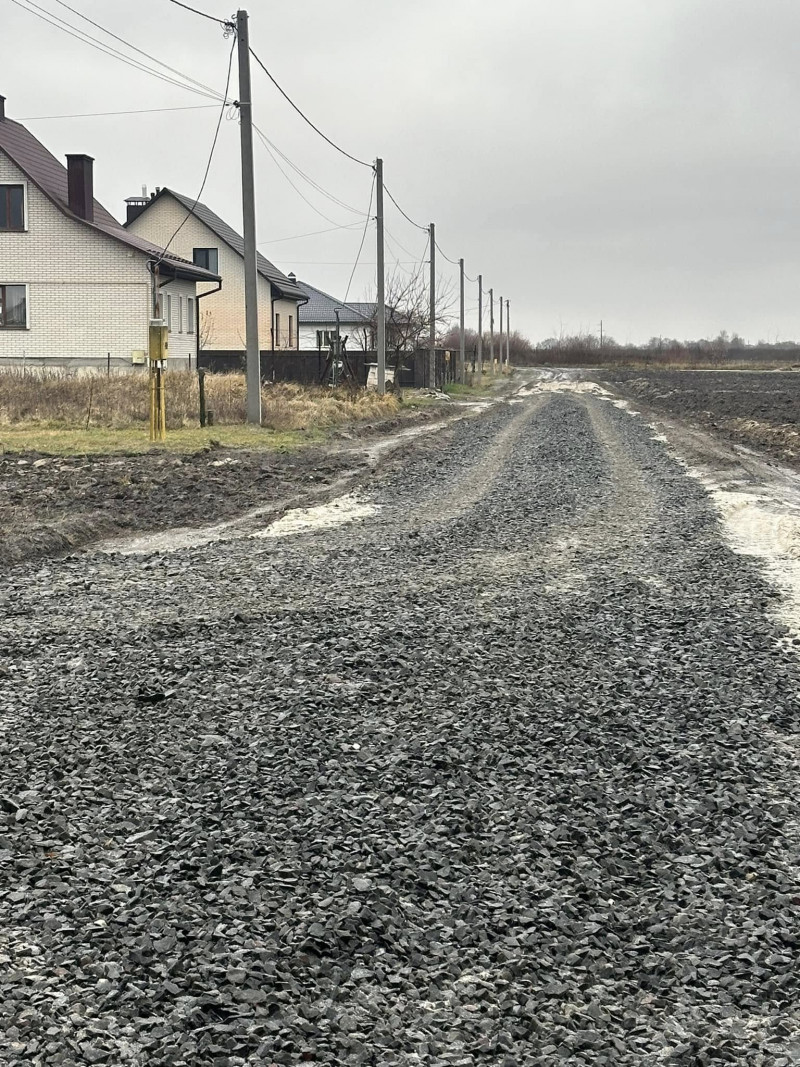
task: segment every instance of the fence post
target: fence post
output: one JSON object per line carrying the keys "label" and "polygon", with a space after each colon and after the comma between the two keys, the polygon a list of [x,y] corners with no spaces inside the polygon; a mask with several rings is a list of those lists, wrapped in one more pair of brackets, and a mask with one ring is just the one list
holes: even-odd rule
{"label": "fence post", "polygon": [[207,420],[205,386],[205,369],[199,368],[197,372],[198,376],[199,392],[199,415],[201,428],[205,428]]}

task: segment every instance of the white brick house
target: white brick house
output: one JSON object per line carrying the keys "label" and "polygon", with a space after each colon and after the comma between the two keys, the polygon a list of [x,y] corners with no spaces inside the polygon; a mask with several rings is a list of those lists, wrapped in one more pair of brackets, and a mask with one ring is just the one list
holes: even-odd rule
{"label": "white brick house", "polygon": [[130,234],[93,198],[92,158],[84,155],[70,155],[66,168],[26,128],[5,116],[5,100],[0,96],[0,365],[79,366],[105,366],[109,355],[113,368],[131,367],[147,349],[149,320],[152,316],[153,267],[157,264],[157,278],[164,314],[171,310],[170,362],[185,365],[196,358],[198,313],[197,282],[204,281],[204,289],[220,285],[219,277]]}
{"label": "white brick house", "polygon": [[[162,188],[149,199],[142,197],[129,197],[126,228],[129,233],[156,243],[168,241],[189,211],[189,217],[176,236],[171,247],[184,258],[201,265],[209,265],[224,281],[223,289],[204,298],[200,324],[202,349],[209,351],[231,353],[245,353],[245,300],[243,238],[208,207],[168,188]],[[307,298],[295,282],[280,272],[272,263],[259,253],[257,257],[258,277],[259,350],[297,349],[298,345],[298,308]]]}

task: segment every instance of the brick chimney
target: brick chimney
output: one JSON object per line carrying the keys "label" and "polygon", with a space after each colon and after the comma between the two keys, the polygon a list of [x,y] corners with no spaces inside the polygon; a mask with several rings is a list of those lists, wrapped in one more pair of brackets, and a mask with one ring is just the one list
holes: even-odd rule
{"label": "brick chimney", "polygon": [[5,118],[5,102],[6,98],[0,94],[0,121],[3,121]]}
{"label": "brick chimney", "polygon": [[83,154],[67,154],[68,182],[68,202],[70,210],[79,217],[89,222],[93,222],[93,158]]}

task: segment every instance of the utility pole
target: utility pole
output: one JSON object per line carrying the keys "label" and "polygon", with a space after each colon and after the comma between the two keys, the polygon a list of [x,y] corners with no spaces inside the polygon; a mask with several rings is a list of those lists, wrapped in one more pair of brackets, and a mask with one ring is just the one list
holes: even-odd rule
{"label": "utility pole", "polygon": [[[382,395],[385,391],[386,359],[385,302],[384,230],[384,210],[383,161],[380,157],[375,162],[376,185],[377,261],[377,377],[378,393]],[[399,389],[399,380],[394,381],[395,390]],[[399,376],[396,368],[395,377]]]}
{"label": "utility pole", "polygon": [[507,298],[506,303],[506,366],[510,371],[510,338],[511,334],[510,329],[510,303]]}
{"label": "utility pole", "polygon": [[482,386],[483,362],[483,282],[482,275],[478,274],[478,329],[477,352],[477,385]]}
{"label": "utility pole", "polygon": [[435,223],[430,223],[429,231],[430,235],[430,327],[429,350],[429,388],[436,390],[436,352],[435,348],[436,336],[436,294],[435,271]]}
{"label": "utility pole", "polygon": [[465,283],[464,258],[459,258],[460,282],[460,341],[458,375],[458,379],[461,384],[466,384],[466,361],[465,338]]}
{"label": "utility pole", "polygon": [[501,375],[503,372],[503,359],[504,337],[503,319],[504,301],[502,296],[500,296],[499,301],[500,318],[499,319],[499,341],[498,364],[498,370]]}
{"label": "utility pole", "polygon": [[490,372],[490,376],[494,376],[494,305],[493,288],[490,288],[489,292],[490,298],[490,357],[489,362]]}
{"label": "utility pole", "polygon": [[258,289],[252,121],[252,108],[248,20],[247,11],[239,10],[236,16],[238,55],[242,185],[244,249],[246,358],[246,411],[248,424],[261,425],[260,347],[258,309]]}

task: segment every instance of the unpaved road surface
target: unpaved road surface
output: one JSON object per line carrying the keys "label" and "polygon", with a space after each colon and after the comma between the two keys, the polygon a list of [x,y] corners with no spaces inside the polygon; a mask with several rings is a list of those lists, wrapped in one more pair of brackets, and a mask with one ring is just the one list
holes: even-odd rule
{"label": "unpaved road surface", "polygon": [[799,1058],[797,743],[799,662],[773,616],[779,598],[752,560],[729,549],[711,499],[645,423],[593,392],[533,388],[513,402],[451,427],[388,462],[372,485],[325,515],[309,513],[253,535],[163,553],[106,551],[15,569],[5,577],[0,632],[0,857],[4,877],[0,899],[0,1062],[17,1065],[234,1065],[303,1063],[396,1065],[790,1065]]}

